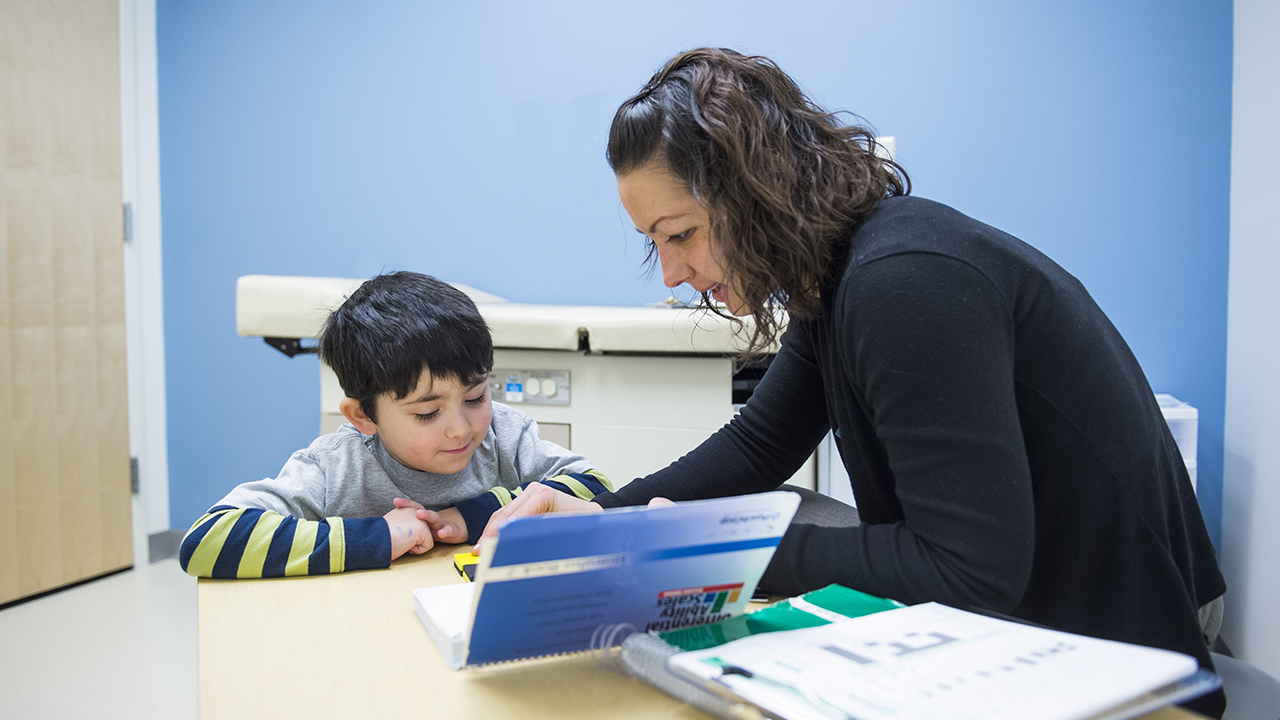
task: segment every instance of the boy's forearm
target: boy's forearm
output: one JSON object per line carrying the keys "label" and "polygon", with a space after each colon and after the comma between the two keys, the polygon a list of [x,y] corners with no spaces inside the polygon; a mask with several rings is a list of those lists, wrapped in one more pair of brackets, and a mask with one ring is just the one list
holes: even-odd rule
{"label": "boy's forearm", "polygon": [[557,489],[587,501],[592,500],[596,495],[613,490],[612,482],[599,470],[591,469],[581,473],[572,473],[555,476],[541,481],[545,484],[551,485]]}
{"label": "boy's forearm", "polygon": [[389,567],[391,554],[390,539],[383,518],[329,518],[317,521],[302,520],[267,510],[221,506],[213,508],[196,522],[182,541],[179,558],[182,568],[190,574],[199,577],[228,578],[251,578],[327,574],[359,569]]}

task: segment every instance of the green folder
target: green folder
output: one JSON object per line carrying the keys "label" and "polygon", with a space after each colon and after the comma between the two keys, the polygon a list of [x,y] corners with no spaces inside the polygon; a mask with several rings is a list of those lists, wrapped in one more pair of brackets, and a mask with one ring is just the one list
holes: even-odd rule
{"label": "green folder", "polygon": [[674,630],[658,634],[663,641],[684,651],[693,651],[714,647],[750,635],[812,627],[828,624],[831,620],[805,609],[805,605],[815,606],[829,613],[852,618],[903,607],[899,602],[878,597],[835,584],[801,595],[798,603],[793,599],[784,600],[757,611],[737,616],[721,622]]}

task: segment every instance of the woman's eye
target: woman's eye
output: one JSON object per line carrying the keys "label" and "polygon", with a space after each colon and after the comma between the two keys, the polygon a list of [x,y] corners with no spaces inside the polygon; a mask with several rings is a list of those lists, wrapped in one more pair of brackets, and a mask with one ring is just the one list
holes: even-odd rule
{"label": "woman's eye", "polygon": [[687,239],[693,231],[692,228],[681,233],[668,236],[668,242],[680,242]]}

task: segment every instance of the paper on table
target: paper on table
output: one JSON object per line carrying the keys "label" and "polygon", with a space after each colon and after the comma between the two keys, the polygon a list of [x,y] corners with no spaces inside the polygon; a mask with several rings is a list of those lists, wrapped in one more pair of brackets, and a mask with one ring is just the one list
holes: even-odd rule
{"label": "paper on table", "polygon": [[464,658],[475,586],[468,583],[417,589],[413,591],[415,612],[428,631],[447,663],[454,669],[461,667]]}
{"label": "paper on table", "polygon": [[929,718],[1044,718],[1054,720],[1088,718],[1197,672],[1196,659],[1168,651],[1080,636],[998,620],[929,603],[808,629],[753,636],[715,648],[675,655],[667,662],[670,669],[703,682],[719,684],[743,698],[790,718],[859,718],[865,720]]}

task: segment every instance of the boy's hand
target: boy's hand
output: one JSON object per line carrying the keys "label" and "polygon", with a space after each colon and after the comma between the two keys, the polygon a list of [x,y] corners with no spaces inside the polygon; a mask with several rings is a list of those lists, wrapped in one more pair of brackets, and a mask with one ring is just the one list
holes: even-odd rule
{"label": "boy's hand", "polygon": [[436,541],[449,544],[460,544],[469,542],[469,535],[465,521],[460,512],[454,506],[437,511],[421,510],[417,511],[417,517],[427,523],[431,530]]}
{"label": "boy's hand", "polygon": [[425,522],[429,527],[434,539],[439,542],[450,544],[461,544],[469,541],[469,536],[465,522],[459,511],[453,507],[446,508],[439,511],[426,510],[421,504],[407,498],[395,498],[393,502],[397,508],[415,508],[417,518]]}
{"label": "boy's hand", "polygon": [[388,525],[391,542],[391,559],[393,560],[408,552],[415,554],[425,553],[433,547],[432,533],[430,527],[422,520],[417,517],[415,509],[398,507],[383,516]]}

